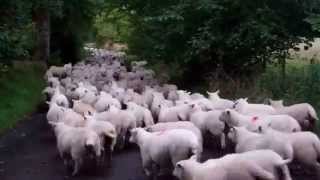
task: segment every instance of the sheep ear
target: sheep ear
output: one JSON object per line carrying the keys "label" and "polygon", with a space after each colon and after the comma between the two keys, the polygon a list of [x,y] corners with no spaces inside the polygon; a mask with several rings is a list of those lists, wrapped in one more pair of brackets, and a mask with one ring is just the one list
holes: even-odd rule
{"label": "sheep ear", "polygon": [[176,115],[178,116],[179,121],[185,121],[186,117],[184,115],[180,114]]}
{"label": "sheep ear", "polygon": [[205,92],[209,95],[213,94],[211,92],[207,91]]}
{"label": "sheep ear", "polygon": [[218,90],[214,93],[218,95],[220,92],[219,88]]}
{"label": "sheep ear", "polygon": [[280,104],[283,105],[283,100],[279,100]]}
{"label": "sheep ear", "polygon": [[182,170],[183,169],[183,165],[180,163],[178,163],[176,164],[177,168],[178,168]]}
{"label": "sheep ear", "polygon": [[50,122],[49,120],[48,124],[52,126],[54,129],[57,125],[58,124],[54,122]]}
{"label": "sheep ear", "polygon": [[152,132],[152,128],[150,127],[145,127],[145,129],[144,127],[145,131]]}
{"label": "sheep ear", "polygon": [[247,97],[243,99],[245,100],[244,101],[248,102],[246,101],[248,101],[248,97]]}
{"label": "sheep ear", "polygon": [[192,155],[190,158],[190,160],[198,161],[197,160],[197,156],[196,155]]}
{"label": "sheep ear", "polygon": [[49,105],[50,105],[50,102],[48,101],[44,102]]}
{"label": "sheep ear", "polygon": [[228,115],[232,114],[230,112],[230,110],[226,110],[226,114]]}

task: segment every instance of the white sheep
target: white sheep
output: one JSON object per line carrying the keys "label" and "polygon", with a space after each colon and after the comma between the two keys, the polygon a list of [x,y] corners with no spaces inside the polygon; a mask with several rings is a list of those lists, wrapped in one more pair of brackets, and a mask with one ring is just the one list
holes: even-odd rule
{"label": "white sheep", "polygon": [[271,106],[263,104],[252,104],[247,102],[247,98],[239,98],[234,104],[234,109],[239,112],[243,114],[250,115],[257,115],[257,114],[262,115],[266,115],[274,114],[276,113],[275,109]]}
{"label": "white sheep", "polygon": [[99,137],[101,142],[101,146],[103,149],[103,156],[108,156],[109,160],[110,161],[111,161],[112,153],[114,149],[116,143],[117,137],[116,129],[115,129],[114,125],[109,122],[105,121],[97,121],[93,116],[87,115],[85,116],[86,122],[84,126],[91,129],[98,134]]}
{"label": "white sheep", "polygon": [[69,107],[69,102],[67,98],[64,94],[61,93],[60,88],[58,85],[55,89],[54,93],[51,99],[51,102],[55,102],[57,105],[67,108]]}
{"label": "white sheep", "polygon": [[108,110],[110,106],[114,106],[120,109],[121,108],[121,104],[118,100],[114,98],[109,94],[105,93],[107,92],[101,91],[97,101],[94,106],[94,108],[95,108],[97,112],[101,112],[106,111]]}
{"label": "white sheep", "polygon": [[208,132],[214,136],[220,137],[220,141],[221,147],[223,150],[226,146],[226,141],[224,131],[225,127],[225,123],[219,119],[220,116],[222,112],[217,110],[211,111],[206,112],[201,110],[198,106],[194,107],[193,113],[190,116],[190,121],[194,124],[201,130],[202,134],[206,134]]}
{"label": "white sheep", "polygon": [[100,159],[102,149],[101,148],[101,143],[98,135],[93,131],[87,128],[77,128],[66,125],[61,122],[57,123],[52,123],[56,135],[57,141],[57,147],[60,155],[63,160],[65,165],[68,166],[69,162],[68,156],[74,161],[74,167],[72,175],[75,176],[79,171],[84,162],[84,158],[89,158],[96,161],[97,163]]}
{"label": "white sheep", "polygon": [[295,105],[285,106],[283,104],[283,100],[276,101],[270,100],[270,102],[271,106],[275,108],[277,114],[286,114],[291,116],[297,120],[301,126],[305,129],[314,129],[316,124],[316,122],[318,119],[317,113],[311,105],[307,103],[293,104]]}
{"label": "white sheep", "polygon": [[[153,125],[146,128],[147,131],[152,132],[156,132],[169,130],[174,129],[183,129],[192,131],[198,138],[199,142],[199,143],[202,149],[203,143],[203,139],[202,134],[199,128],[194,125],[193,123],[186,121],[180,121],[178,122],[174,122],[158,123]],[[202,152],[202,151],[203,150],[199,151]]]}
{"label": "white sheep", "polygon": [[44,93],[46,100],[50,100],[54,94],[55,90],[55,88],[50,87],[46,87],[42,92],[43,95]]}
{"label": "white sheep", "polygon": [[182,104],[184,105],[180,105],[172,107],[164,107],[160,105],[160,111],[158,121],[161,122],[170,122],[183,121],[187,121],[189,118],[189,116],[192,112],[193,107],[194,109],[195,104]]}
{"label": "white sheep", "polygon": [[72,65],[70,62],[69,64],[65,64],[65,65],[61,67],[55,66],[51,66],[47,72],[51,72],[49,73],[52,74],[54,76],[60,77],[58,78],[64,77],[70,74],[71,74],[72,69]]}
{"label": "white sheep", "polygon": [[[151,176],[156,177],[165,170],[164,167],[168,167],[168,163],[174,166],[177,162],[181,160],[188,159],[191,155],[195,155],[199,158],[199,151],[201,150],[197,136],[192,132],[188,130],[180,129],[176,129],[159,132],[150,133],[141,128],[136,128],[131,131],[130,142],[135,143],[139,146],[142,160],[142,164],[144,171],[147,176]],[[155,164],[159,168],[152,168]]]}
{"label": "white sheep", "polygon": [[59,122],[62,118],[64,114],[64,113],[66,110],[65,108],[57,105],[56,102],[50,102],[52,103],[47,102],[48,106],[49,104],[49,109],[47,113],[46,117],[49,123],[50,122]]}
{"label": "white sheep", "polygon": [[292,145],[284,139],[279,137],[273,137],[260,134],[248,131],[245,127],[234,127],[229,130],[228,136],[233,143],[235,143],[236,147],[235,148],[235,152],[240,153],[251,151],[253,150],[270,149],[278,153],[280,156],[289,161],[292,161],[294,157],[294,150]]}
{"label": "white sheep", "polygon": [[85,122],[85,120],[83,116],[75,112],[71,109],[66,109],[63,114],[61,118],[60,122],[64,122],[66,124],[70,126],[76,127],[80,127],[84,126]]}
{"label": "white sheep", "polygon": [[125,138],[127,133],[132,129],[136,127],[136,120],[134,115],[130,112],[122,110],[120,110],[112,106],[111,106],[109,110],[109,111],[98,113],[94,113],[93,116],[96,120],[105,121],[107,121],[114,125],[116,129],[117,135],[118,135],[117,142],[119,149],[123,149],[125,145]]}
{"label": "white sheep", "polygon": [[150,126],[154,124],[154,121],[150,110],[133,102],[129,102],[125,105],[127,105],[127,110],[132,112],[135,116],[136,117],[137,127]]}
{"label": "white sheep", "polygon": [[82,102],[82,100],[73,100],[73,110],[78,113],[84,116],[85,114],[90,113],[92,114],[93,113],[97,111],[90,105]]}
{"label": "white sheep", "polygon": [[58,86],[60,86],[60,82],[58,78],[54,77],[50,77],[49,79],[48,77],[47,83],[50,87],[55,88]]}
{"label": "white sheep", "polygon": [[151,107],[150,109],[153,115],[154,119],[158,119],[160,111],[160,107],[162,106],[165,107],[163,106],[169,107],[173,106],[173,103],[169,103],[172,101],[166,101],[162,93],[157,92],[153,92],[152,95],[153,97]]}
{"label": "white sheep", "polygon": [[237,126],[245,126],[248,130],[257,132],[258,131],[258,127],[267,127],[269,126],[274,129],[284,132],[294,132],[301,131],[301,128],[298,122],[290,116],[286,115],[259,115],[255,116],[249,115],[244,115],[236,111],[231,109],[228,109],[224,111],[220,117],[221,120],[227,123],[230,127]]}
{"label": "white sheep", "polygon": [[271,129],[273,128],[269,128],[267,129],[262,129],[262,133],[266,136],[267,136],[271,139],[282,139],[291,144],[293,148],[294,154],[294,159],[301,163],[301,164],[313,169],[316,173],[318,178],[320,178],[320,162],[319,164],[318,159],[320,156],[320,141],[317,135],[311,132],[302,132],[288,133],[284,133]]}
{"label": "white sheep", "polygon": [[94,105],[94,104],[97,100],[98,99],[97,96],[97,92],[94,91],[96,90],[90,90],[87,88],[81,83],[79,83],[78,86],[78,88],[76,88],[74,94],[75,92],[75,95],[79,98],[77,99],[83,100],[81,101],[87,104]]}
{"label": "white sheep", "polygon": [[215,180],[253,180],[257,179],[271,180],[275,180],[275,176],[270,172],[264,169],[253,160],[242,158],[240,154],[230,154],[218,159],[210,159],[202,163],[197,162],[195,157],[191,157],[190,159],[186,160],[179,161],[175,166],[174,172],[173,174],[181,180],[210,180],[214,177]]}
{"label": "white sheep", "polygon": [[208,97],[209,95],[209,99],[213,104],[213,108],[216,109],[222,109],[220,110],[228,109],[232,108],[234,104],[234,102],[230,100],[221,98],[219,95],[220,91],[218,90],[215,92],[211,92],[207,91]]}

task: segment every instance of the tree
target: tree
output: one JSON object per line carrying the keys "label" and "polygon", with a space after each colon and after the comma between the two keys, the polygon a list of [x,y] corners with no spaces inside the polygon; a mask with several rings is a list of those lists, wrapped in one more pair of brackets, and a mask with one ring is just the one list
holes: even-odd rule
{"label": "tree", "polygon": [[261,0],[257,1],[249,0],[202,0],[196,1],[190,0],[178,1],[172,0],[156,1],[152,1],[130,0],[132,1],[121,1],[121,3],[113,2],[120,7],[124,7],[129,12],[133,12],[131,19],[133,19],[133,36],[129,38],[129,47],[133,53],[147,59],[179,63],[185,71],[185,77],[196,72],[201,75],[198,77],[203,77],[208,73],[219,69],[232,77],[239,77],[239,75],[248,75],[257,71],[261,71],[266,64],[272,62],[277,59],[285,57],[289,49],[297,45],[298,43],[310,40],[316,35],[309,23],[305,20],[312,14],[319,14],[319,6],[312,0],[301,1],[285,0]]}

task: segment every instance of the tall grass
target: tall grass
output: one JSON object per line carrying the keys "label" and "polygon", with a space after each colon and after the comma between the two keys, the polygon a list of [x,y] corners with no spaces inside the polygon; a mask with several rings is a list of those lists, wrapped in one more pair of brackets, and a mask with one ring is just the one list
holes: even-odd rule
{"label": "tall grass", "polygon": [[310,103],[315,106],[317,110],[320,110],[320,64],[311,64],[302,66],[298,66],[289,64],[286,70],[286,75],[284,79],[281,74],[279,68],[276,67],[268,68],[267,72],[263,74],[259,81],[259,85],[260,89],[265,90],[270,94],[272,98],[277,99],[284,99],[287,104],[302,102],[306,102]]}
{"label": "tall grass", "polygon": [[0,73],[0,134],[6,130],[14,126],[17,122],[19,120],[29,113],[35,110],[37,105],[41,102],[42,99],[41,92],[44,86],[43,73],[42,68],[37,65],[33,64],[24,64],[14,68],[10,68],[5,71]]}

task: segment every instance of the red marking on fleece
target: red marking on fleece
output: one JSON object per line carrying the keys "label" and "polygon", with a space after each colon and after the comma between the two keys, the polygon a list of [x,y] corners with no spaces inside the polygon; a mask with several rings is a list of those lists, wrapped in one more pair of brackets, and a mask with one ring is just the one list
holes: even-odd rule
{"label": "red marking on fleece", "polygon": [[258,116],[253,116],[255,117],[252,117],[251,121],[254,123],[255,122],[258,120]]}

